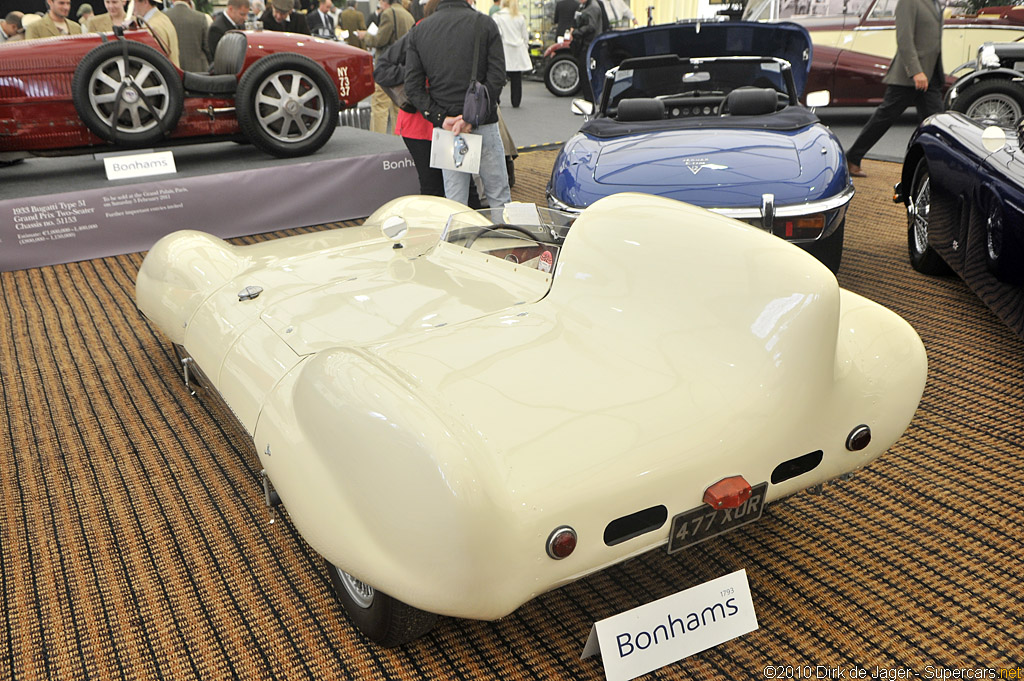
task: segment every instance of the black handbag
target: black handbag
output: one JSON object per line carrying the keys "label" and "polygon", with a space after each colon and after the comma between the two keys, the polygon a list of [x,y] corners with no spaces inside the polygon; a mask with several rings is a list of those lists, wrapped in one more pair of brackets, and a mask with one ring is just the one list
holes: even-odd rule
{"label": "black handbag", "polygon": [[477,80],[481,34],[480,24],[485,17],[481,15],[477,22],[477,28],[474,46],[474,55],[471,75],[472,79],[465,96],[462,114],[463,120],[475,128],[484,124],[489,116],[491,108],[489,93],[485,85]]}
{"label": "black handbag", "polygon": [[378,54],[373,72],[374,80],[384,93],[400,108],[408,112],[415,112],[416,110],[404,93],[406,40],[408,33],[406,33],[382,53]]}

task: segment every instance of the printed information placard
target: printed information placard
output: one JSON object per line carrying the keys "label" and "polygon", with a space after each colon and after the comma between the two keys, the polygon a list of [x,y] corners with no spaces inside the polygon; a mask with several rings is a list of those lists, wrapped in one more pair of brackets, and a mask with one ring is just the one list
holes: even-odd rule
{"label": "printed information placard", "polygon": [[581,658],[598,654],[602,656],[606,677],[610,681],[627,681],[757,629],[758,625],[745,570],[741,570],[598,622],[592,629]]}
{"label": "printed information placard", "polygon": [[[190,177],[174,176],[61,194],[0,200],[0,272],[146,250],[163,235],[184,227],[207,231],[223,238],[364,217],[390,199],[419,191],[413,160],[404,150],[384,154],[291,164],[284,173],[280,166]],[[325,192],[323,178],[330,178],[331,191]],[[104,158],[124,162],[128,155]]]}

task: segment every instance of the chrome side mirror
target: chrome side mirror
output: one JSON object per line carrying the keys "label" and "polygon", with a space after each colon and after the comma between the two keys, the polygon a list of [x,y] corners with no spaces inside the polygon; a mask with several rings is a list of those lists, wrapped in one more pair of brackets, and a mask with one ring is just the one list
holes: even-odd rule
{"label": "chrome side mirror", "polygon": [[594,104],[582,98],[574,98],[571,103],[571,110],[573,114],[586,116],[588,117],[593,115],[594,111]]}
{"label": "chrome side mirror", "polygon": [[397,241],[404,237],[408,231],[408,226],[404,218],[397,216],[391,216],[386,219],[381,226],[381,230],[386,239],[393,241]]}
{"label": "chrome side mirror", "polygon": [[831,100],[830,91],[826,90],[821,90],[806,94],[806,107],[811,108],[824,107],[829,105]]}

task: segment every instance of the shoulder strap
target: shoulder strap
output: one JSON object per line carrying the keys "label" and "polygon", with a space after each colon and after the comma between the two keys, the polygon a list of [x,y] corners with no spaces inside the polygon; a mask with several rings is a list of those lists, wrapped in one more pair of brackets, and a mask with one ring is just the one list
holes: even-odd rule
{"label": "shoulder strap", "polygon": [[471,82],[477,81],[480,43],[481,37],[480,23],[485,16],[481,13],[478,18],[476,24],[473,63],[471,75]]}

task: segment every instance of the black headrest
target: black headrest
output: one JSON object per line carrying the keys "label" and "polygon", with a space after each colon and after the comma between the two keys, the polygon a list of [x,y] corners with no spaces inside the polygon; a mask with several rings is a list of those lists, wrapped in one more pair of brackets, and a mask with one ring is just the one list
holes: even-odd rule
{"label": "black headrest", "polygon": [[246,34],[239,31],[229,31],[223,35],[217,45],[211,71],[213,75],[234,75],[240,72],[244,63],[247,46]]}
{"label": "black headrest", "polygon": [[745,88],[735,89],[727,95],[725,102],[725,109],[729,115],[759,115],[776,112],[779,104],[778,92],[770,88]]}
{"label": "black headrest", "polygon": [[662,100],[650,98],[627,99],[619,102],[616,115],[616,119],[623,122],[661,120],[665,118],[665,106]]}

